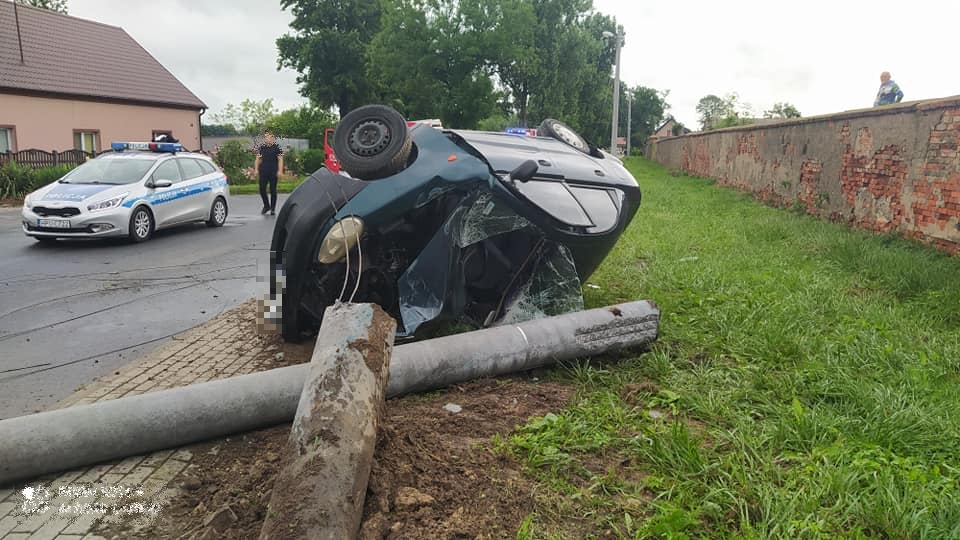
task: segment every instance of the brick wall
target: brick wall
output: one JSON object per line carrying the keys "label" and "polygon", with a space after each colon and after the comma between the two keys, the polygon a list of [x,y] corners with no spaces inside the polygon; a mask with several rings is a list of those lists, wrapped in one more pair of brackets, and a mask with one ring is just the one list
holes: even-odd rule
{"label": "brick wall", "polygon": [[811,214],[876,232],[893,232],[936,245],[949,253],[960,253],[960,97],[910,103],[779,122],[757,126],[745,126],[650,141],[646,155],[670,168],[717,180],[719,185],[747,191],[766,203],[779,206],[799,206]]}

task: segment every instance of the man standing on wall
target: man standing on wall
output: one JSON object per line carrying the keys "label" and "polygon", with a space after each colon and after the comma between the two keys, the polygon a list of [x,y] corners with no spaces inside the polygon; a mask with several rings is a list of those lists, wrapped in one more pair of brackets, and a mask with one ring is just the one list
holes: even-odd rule
{"label": "man standing on wall", "polygon": [[880,75],[881,85],[873,106],[877,106],[898,103],[903,99],[903,93],[897,84],[891,78],[890,73],[885,71]]}
{"label": "man standing on wall", "polygon": [[[259,146],[254,167],[258,175],[260,192],[263,203],[262,215],[268,212],[274,216],[277,197],[278,172],[283,170],[283,151],[277,143],[274,136],[270,131],[265,131],[264,136],[264,142]],[[270,199],[267,198],[267,188],[268,184],[270,188]]]}

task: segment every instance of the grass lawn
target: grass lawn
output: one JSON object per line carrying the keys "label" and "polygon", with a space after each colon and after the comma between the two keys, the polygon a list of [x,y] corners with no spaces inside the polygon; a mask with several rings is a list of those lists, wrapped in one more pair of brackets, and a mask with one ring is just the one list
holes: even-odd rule
{"label": "grass lawn", "polygon": [[960,260],[893,237],[877,236],[788,211],[766,207],[735,191],[715,187],[712,181],[671,174],[652,163],[636,157],[627,163],[644,190],[642,207],[613,254],[589,281],[602,289],[586,288],[588,308],[636,299],[654,299],[662,309],[661,338],[651,351],[633,359],[585,363],[554,371],[553,377],[574,381],[578,395],[568,409],[540,418],[493,442],[498,451],[517,455],[540,485],[535,509],[518,532],[517,538],[960,538],[960,285]]}
{"label": "grass lawn", "polygon": [[[240,195],[259,194],[259,183],[251,183],[249,184],[230,184],[230,195]],[[302,178],[290,180],[285,179],[278,182],[277,189],[278,193],[290,193],[305,180],[306,177]]]}

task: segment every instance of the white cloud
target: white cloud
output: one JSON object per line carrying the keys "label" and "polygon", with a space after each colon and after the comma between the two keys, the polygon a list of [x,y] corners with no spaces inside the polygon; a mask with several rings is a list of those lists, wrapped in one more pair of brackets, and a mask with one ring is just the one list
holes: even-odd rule
{"label": "white cloud", "polygon": [[614,15],[626,31],[626,44],[622,52],[622,78],[626,83],[670,90],[669,101],[677,118],[690,127],[697,126],[696,104],[703,95],[736,92],[759,113],[779,100],[793,103],[806,117],[871,106],[883,71],[888,69],[905,93],[905,101],[960,95],[960,71],[953,69],[951,62],[956,41],[953,27],[960,18],[960,3],[941,0],[916,0],[908,3],[885,0],[809,0],[801,2],[678,0],[670,2],[630,2],[623,0],[593,0],[597,11]]}
{"label": "white cloud", "polygon": [[[668,2],[621,0],[593,0],[596,10],[616,16],[627,32],[620,77],[629,84],[668,90],[674,116],[690,127],[697,126],[696,104],[703,95],[736,92],[759,113],[779,100],[792,103],[806,116],[871,106],[880,72],[888,69],[904,91],[906,100],[934,98],[960,94],[960,70],[953,69],[954,29],[960,17],[960,3],[935,0],[896,2],[889,0],[811,0],[788,3],[765,0],[675,0]],[[298,93],[294,71],[277,71],[276,38],[287,32],[291,15],[272,0],[169,0],[158,2],[106,0],[68,0],[70,14],[122,27],[216,112],[231,101],[272,98],[279,108],[289,108],[305,101]]]}
{"label": "white cloud", "polygon": [[68,8],[70,15],[121,27],[137,41],[216,113],[228,103],[237,103],[247,98],[258,100],[272,98],[279,109],[292,107],[307,101],[298,94],[295,72],[287,69],[277,72],[276,39],[288,31],[291,15],[281,10],[278,2],[263,0],[206,0],[199,2],[180,0],[155,2],[106,0],[68,0]]}

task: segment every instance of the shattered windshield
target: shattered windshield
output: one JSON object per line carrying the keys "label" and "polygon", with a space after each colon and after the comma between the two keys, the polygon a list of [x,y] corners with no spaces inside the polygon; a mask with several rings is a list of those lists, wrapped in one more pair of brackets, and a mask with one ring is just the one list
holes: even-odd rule
{"label": "shattered windshield", "polygon": [[[529,221],[498,201],[487,191],[476,195],[474,199],[454,211],[441,229],[399,279],[400,311],[405,334],[412,334],[421,325],[438,317],[448,301],[466,301],[466,291],[459,291],[450,296],[451,287],[463,282],[462,267],[454,261],[464,253],[464,248],[495,237],[526,229],[535,237],[542,237],[542,232]],[[504,317],[496,324],[509,324],[583,309],[582,290],[573,255],[564,245],[552,244],[543,251],[544,255],[536,260],[530,279],[504,299]]]}
{"label": "shattered windshield", "polygon": [[485,192],[480,195],[462,218],[458,240],[458,247],[465,247],[491,237],[521,229],[532,225],[528,220],[517,214],[508,207],[495,201],[492,194]]}
{"label": "shattered windshield", "polygon": [[557,245],[550,256],[540,260],[534,274],[525,286],[519,290],[507,307],[505,315],[496,325],[512,324],[570,312],[583,310],[584,306],[582,292],[582,287],[572,255],[565,245]]}

